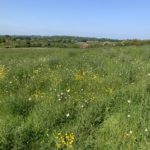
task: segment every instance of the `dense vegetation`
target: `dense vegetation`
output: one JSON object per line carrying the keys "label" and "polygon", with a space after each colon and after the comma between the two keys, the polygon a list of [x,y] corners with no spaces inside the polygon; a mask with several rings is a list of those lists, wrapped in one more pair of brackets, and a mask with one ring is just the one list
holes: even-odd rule
{"label": "dense vegetation", "polygon": [[7,150],[63,150],[67,149],[82,150],[146,150],[150,149],[150,121],[149,117],[150,111],[150,46],[139,46],[113,47],[106,47],[87,49],[63,48],[40,48],[0,49],[0,150]]}
{"label": "dense vegetation", "polygon": [[77,48],[81,47],[85,48],[96,48],[104,46],[120,46],[139,45],[150,45],[150,40],[117,40],[113,39],[97,38],[79,37],[67,36],[11,36],[7,35],[5,36],[0,36],[0,47],[7,48],[18,48],[25,47],[23,48],[32,47],[42,47],[46,48],[50,47],[67,48]]}

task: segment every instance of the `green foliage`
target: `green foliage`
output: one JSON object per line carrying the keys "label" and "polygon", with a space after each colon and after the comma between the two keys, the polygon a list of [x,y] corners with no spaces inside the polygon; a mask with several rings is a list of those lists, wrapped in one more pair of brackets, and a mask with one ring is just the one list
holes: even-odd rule
{"label": "green foliage", "polygon": [[[139,149],[146,150],[150,149],[150,122],[149,118],[150,108],[150,55],[149,46],[114,46],[109,45],[98,48],[90,48],[86,49],[72,48],[12,48],[8,49],[4,48],[0,48],[0,149],[5,150],[45,150],[49,149],[56,150],[63,150],[67,149],[80,150],[115,150],[119,149],[126,150],[135,150]],[[48,40],[40,37],[20,37],[20,41],[14,37],[12,41],[24,44],[28,44],[28,47],[32,47],[32,43],[44,45],[41,41]],[[65,37],[63,40],[63,44],[72,44],[72,40]],[[62,42],[58,37],[53,37],[54,43],[49,42],[53,45],[58,42]],[[7,40],[13,37],[7,36]]]}
{"label": "green foliage", "polygon": [[80,48],[78,47],[85,48],[91,48],[106,47],[129,46],[134,45],[138,46],[143,45],[148,45],[150,44],[150,40],[128,40],[118,40],[114,39],[98,38],[79,37],[69,36],[12,36],[7,35],[3,36],[0,36],[0,47],[5,48],[22,48],[37,47],[48,48],[52,47],[61,48]]}

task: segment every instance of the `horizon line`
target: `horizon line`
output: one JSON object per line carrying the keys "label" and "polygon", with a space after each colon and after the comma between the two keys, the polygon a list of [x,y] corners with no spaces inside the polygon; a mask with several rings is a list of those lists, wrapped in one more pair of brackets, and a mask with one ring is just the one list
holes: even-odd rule
{"label": "horizon line", "polygon": [[0,36],[17,36],[15,37],[20,36],[24,36],[31,37],[31,36],[35,37],[33,36],[37,37],[35,36],[39,37],[37,36],[42,37],[56,37],[54,36],[61,37],[73,37],[84,38],[99,39],[104,39],[115,40],[119,40],[117,41],[122,40],[150,40],[150,38],[114,38],[102,37],[90,36],[86,36],[72,35],[66,35],[58,34],[54,35],[56,34],[50,35],[45,35],[47,34],[44,35],[40,34],[42,35],[38,34],[0,34]]}

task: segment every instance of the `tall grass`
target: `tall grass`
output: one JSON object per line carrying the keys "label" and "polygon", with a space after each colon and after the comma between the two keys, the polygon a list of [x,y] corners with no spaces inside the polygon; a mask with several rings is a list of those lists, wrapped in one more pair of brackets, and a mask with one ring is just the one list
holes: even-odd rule
{"label": "tall grass", "polygon": [[150,149],[150,119],[149,121],[150,108],[150,46],[130,46],[126,47],[106,47],[94,49],[8,49],[0,49],[0,149],[5,150],[28,150],[32,149],[47,150],[59,150],[71,149],[78,150],[115,150],[119,149],[124,150],[135,150],[139,149],[146,150]]}

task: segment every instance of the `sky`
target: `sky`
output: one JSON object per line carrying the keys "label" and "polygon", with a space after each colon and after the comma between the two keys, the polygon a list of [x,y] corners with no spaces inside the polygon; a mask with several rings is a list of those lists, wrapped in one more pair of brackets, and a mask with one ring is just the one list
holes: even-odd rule
{"label": "sky", "polygon": [[4,35],[8,34],[11,35],[40,35],[44,36],[58,35],[86,36],[91,37],[105,38],[126,39],[150,39],[150,0],[0,0],[0,35]]}

